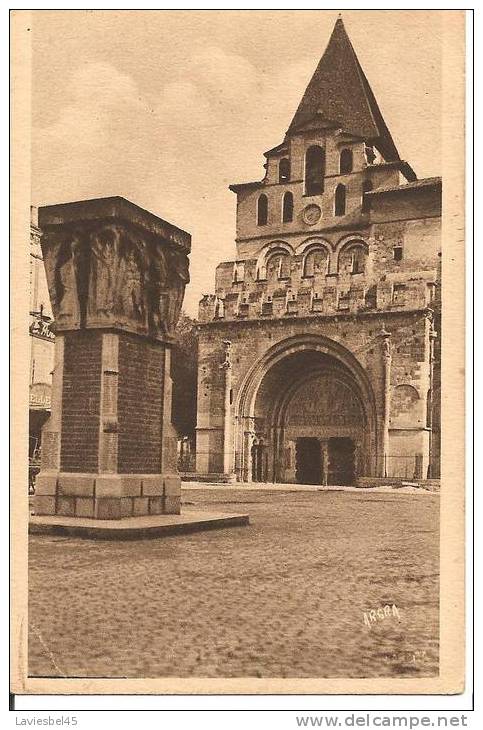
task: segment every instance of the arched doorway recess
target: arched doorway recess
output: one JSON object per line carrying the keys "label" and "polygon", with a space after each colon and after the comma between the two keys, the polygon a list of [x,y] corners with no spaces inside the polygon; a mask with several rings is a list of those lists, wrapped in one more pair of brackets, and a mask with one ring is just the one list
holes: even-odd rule
{"label": "arched doorway recess", "polygon": [[287,339],[275,345],[251,368],[242,385],[235,404],[235,449],[237,453],[238,479],[247,482],[253,477],[253,444],[264,443],[264,459],[263,482],[293,482],[319,484],[351,484],[357,476],[375,474],[378,454],[377,422],[374,395],[365,370],[352,353],[339,343],[320,335],[305,335]]}

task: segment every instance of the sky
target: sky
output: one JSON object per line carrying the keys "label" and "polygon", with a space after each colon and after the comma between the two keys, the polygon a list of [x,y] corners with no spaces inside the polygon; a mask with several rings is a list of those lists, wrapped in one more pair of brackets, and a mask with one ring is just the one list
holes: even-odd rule
{"label": "sky", "polygon": [[[192,234],[191,283],[187,286],[184,308],[193,317],[202,294],[213,291],[215,266],[221,261],[235,259],[235,195],[227,189],[229,184],[263,179],[263,152],[280,143],[329,39],[338,11],[267,10],[221,11],[129,11],[70,10],[32,12],[32,203],[37,206],[119,194]],[[341,17],[402,158],[411,164],[420,178],[441,175],[441,15],[440,11],[345,10]]]}

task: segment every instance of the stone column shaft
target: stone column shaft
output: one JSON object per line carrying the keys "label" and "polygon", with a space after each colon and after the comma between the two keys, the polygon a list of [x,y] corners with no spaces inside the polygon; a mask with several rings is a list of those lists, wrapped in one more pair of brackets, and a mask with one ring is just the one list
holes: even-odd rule
{"label": "stone column shaft", "polygon": [[224,443],[223,464],[224,474],[230,474],[232,470],[232,447],[231,438],[232,434],[231,421],[231,405],[230,401],[232,377],[231,376],[231,367],[225,369],[225,381],[224,404],[224,435],[223,439]]}
{"label": "stone column shaft", "polygon": [[224,362],[220,366],[224,372],[224,393],[223,416],[223,471],[226,476],[231,476],[233,472],[232,453],[233,453],[232,434],[231,407],[232,371],[232,366],[230,358],[231,342],[224,340],[225,356]]}
{"label": "stone column shaft", "polygon": [[383,443],[382,456],[383,462],[382,464],[381,475],[386,477],[388,468],[387,460],[389,456],[389,431],[391,403],[391,363],[392,359],[391,352],[391,348],[390,333],[385,331],[384,327],[381,333],[382,339],[383,372],[384,384],[384,406],[383,429]]}

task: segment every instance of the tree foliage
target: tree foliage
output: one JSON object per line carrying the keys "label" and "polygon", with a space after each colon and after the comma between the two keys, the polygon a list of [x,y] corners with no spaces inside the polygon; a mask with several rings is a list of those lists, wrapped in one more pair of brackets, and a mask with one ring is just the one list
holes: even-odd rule
{"label": "tree foliage", "polygon": [[172,350],[171,375],[173,383],[172,400],[172,422],[180,437],[187,436],[194,439],[196,423],[197,391],[197,362],[198,344],[196,330],[196,320],[182,312],[176,329],[176,342]]}

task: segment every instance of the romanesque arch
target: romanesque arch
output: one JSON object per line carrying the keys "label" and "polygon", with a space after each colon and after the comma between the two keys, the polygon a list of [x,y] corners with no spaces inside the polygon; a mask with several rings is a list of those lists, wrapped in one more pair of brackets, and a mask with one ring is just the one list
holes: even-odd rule
{"label": "romanesque arch", "polygon": [[317,483],[331,483],[329,463],[334,461],[329,452],[332,446],[352,445],[354,475],[371,474],[376,470],[379,442],[374,393],[366,373],[354,355],[339,343],[321,335],[305,334],[289,338],[274,345],[252,367],[245,377],[234,404],[236,465],[239,479],[248,481],[252,475],[252,447],[254,443],[264,443],[263,461],[265,470],[263,474],[258,473],[259,481],[301,481],[300,464],[296,464],[297,449],[312,447],[320,448],[322,462]]}
{"label": "romanesque arch", "polygon": [[309,238],[297,247],[296,254],[302,255],[302,271],[304,277],[308,277],[313,276],[317,273],[325,274],[329,272],[330,266],[331,254],[332,250],[330,244],[323,239],[318,238]]}
{"label": "romanesque arch", "polygon": [[369,252],[369,248],[367,244],[362,238],[356,237],[352,237],[338,246],[337,251],[337,271],[340,273],[362,273],[365,272],[366,262]]}
{"label": "romanesque arch", "polygon": [[293,256],[294,251],[291,245],[285,241],[281,240],[274,240],[262,248],[257,257],[256,272],[257,279],[262,280],[266,279],[267,275],[267,265],[272,257],[279,255],[284,256],[288,260]]}

